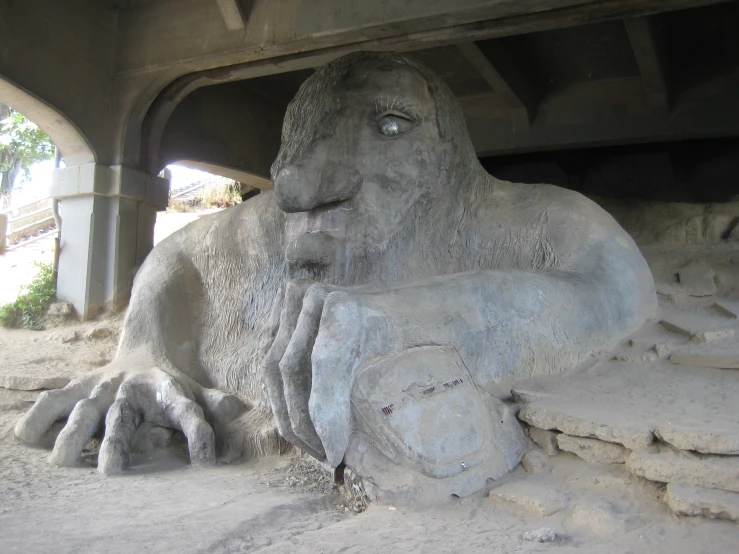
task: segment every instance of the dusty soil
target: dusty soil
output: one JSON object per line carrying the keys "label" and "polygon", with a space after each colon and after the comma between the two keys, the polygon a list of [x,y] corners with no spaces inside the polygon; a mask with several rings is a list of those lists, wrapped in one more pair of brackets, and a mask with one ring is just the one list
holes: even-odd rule
{"label": "dusty soil", "polygon": [[[483,493],[435,507],[409,508],[375,505],[358,515],[342,507],[342,499],[318,472],[300,472],[302,460],[289,457],[264,459],[206,470],[191,469],[179,452],[170,451],[133,460],[135,468],[123,477],[105,477],[91,467],[59,468],[47,464],[47,450],[30,448],[16,441],[11,430],[21,411],[0,412],[0,523],[3,552],[173,552],[192,553],[235,552],[544,552],[617,553],[628,552],[735,552],[739,550],[739,526],[723,521],[676,518],[659,499],[660,488],[627,475],[621,469],[592,467],[571,455],[553,456],[551,474],[533,476],[520,469],[495,485],[530,481],[537,489],[557,489],[567,508],[546,518],[486,497]],[[522,533],[542,527],[552,527],[562,536],[550,545],[522,541]]]}
{"label": "dusty soil", "polygon": [[[524,506],[487,497],[486,491],[439,506],[412,508],[372,504],[366,512],[355,514],[329,474],[295,454],[200,470],[189,467],[183,445],[133,459],[133,469],[123,477],[106,477],[94,470],[95,454],[86,456],[78,468],[58,468],[46,462],[55,432],[49,434],[45,448],[31,448],[17,441],[11,429],[23,411],[8,408],[0,412],[0,521],[2,552],[256,552],[545,552],[616,553],[627,552],[739,552],[739,525],[732,522],[675,516],[661,500],[665,487],[628,474],[621,463],[604,467],[590,465],[566,452],[547,459],[545,471],[533,475],[520,468],[489,488],[519,487]],[[739,379],[739,371],[728,370],[717,385],[710,369],[701,374],[681,366],[656,364],[652,373],[638,364],[610,361],[586,371],[587,380],[569,379],[593,394],[589,400],[601,406],[600,415],[633,425],[640,410],[652,418],[684,418],[729,408],[719,419],[736,418],[731,402],[726,405],[726,386]],[[119,316],[99,321],[68,324],[39,332],[0,330],[3,373],[60,375],[71,377],[90,371],[112,357],[122,320]],[[654,324],[621,350],[640,353],[654,340],[682,344],[686,339],[670,336]],[[523,541],[523,533],[545,527],[553,528],[559,536],[553,544]],[[546,517],[533,503],[542,498],[563,508]],[[563,388],[533,383],[551,399]],[[690,390],[678,387],[674,376],[688,372]],[[110,335],[99,338],[89,336],[93,329],[109,329]],[[66,344],[59,340],[73,332],[78,339]],[[660,380],[673,378],[668,387],[660,387]],[[699,310],[707,301],[702,299],[690,311]],[[581,385],[592,378],[593,387]]]}

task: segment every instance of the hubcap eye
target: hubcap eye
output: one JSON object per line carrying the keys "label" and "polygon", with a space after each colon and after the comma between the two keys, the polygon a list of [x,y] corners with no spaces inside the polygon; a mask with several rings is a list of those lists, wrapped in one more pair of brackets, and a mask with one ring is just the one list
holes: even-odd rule
{"label": "hubcap eye", "polygon": [[393,113],[385,113],[378,118],[377,121],[378,130],[384,137],[394,137],[406,132],[412,128],[414,122],[409,118]]}
{"label": "hubcap eye", "polygon": [[381,133],[387,136],[394,136],[399,134],[399,126],[396,120],[389,118],[383,118],[380,123],[380,129]]}

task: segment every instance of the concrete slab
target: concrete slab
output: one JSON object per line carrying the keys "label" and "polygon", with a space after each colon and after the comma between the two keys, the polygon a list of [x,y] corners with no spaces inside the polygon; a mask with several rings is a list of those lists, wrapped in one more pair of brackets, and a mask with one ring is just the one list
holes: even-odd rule
{"label": "concrete slab", "polygon": [[686,516],[703,516],[739,522],[739,494],[737,493],[699,487],[683,483],[669,483],[664,498],[669,506],[676,514]]}
{"label": "concrete slab", "polygon": [[739,372],[671,364],[666,359],[651,363],[626,364],[613,361],[603,363],[587,372],[553,381],[546,391],[551,397],[523,405],[518,417],[535,428],[560,431],[568,435],[591,438],[622,445],[633,450],[650,446],[655,430],[676,427],[693,429],[697,433],[714,434],[723,441],[728,440],[720,430],[739,429],[739,411],[735,410],[739,394]]}
{"label": "concrete slab", "polygon": [[570,435],[561,434],[557,436],[558,445],[561,450],[573,453],[587,462],[598,465],[620,464],[625,462],[631,452],[620,445],[606,442],[595,439],[568,436]]}
{"label": "concrete slab", "polygon": [[701,427],[674,425],[659,426],[655,431],[655,436],[664,442],[682,450],[692,450],[704,453],[728,455],[739,455],[739,428],[735,427],[706,429]]}
{"label": "concrete slab", "polygon": [[37,374],[33,375],[25,374],[8,374],[2,373],[0,376],[0,387],[7,389],[30,391],[48,389],[56,389],[64,387],[71,381],[70,377],[61,375],[43,375]]}
{"label": "concrete slab", "polygon": [[739,492],[739,457],[698,455],[682,451],[663,449],[653,447],[633,452],[626,461],[626,468],[633,473],[646,479],[659,482],[668,483],[677,481],[701,487],[735,492]]}

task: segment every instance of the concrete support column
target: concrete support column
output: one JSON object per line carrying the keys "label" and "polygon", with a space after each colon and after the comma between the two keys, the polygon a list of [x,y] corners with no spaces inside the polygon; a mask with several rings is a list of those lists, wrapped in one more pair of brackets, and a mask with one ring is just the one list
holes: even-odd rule
{"label": "concrete support column", "polygon": [[7,232],[8,222],[8,216],[5,214],[0,214],[0,254],[4,254],[6,247]]}
{"label": "concrete support column", "polygon": [[105,309],[121,309],[129,299],[135,272],[153,246],[153,236],[156,212],[167,208],[169,181],[127,167],[86,164],[54,170],[52,181],[52,197],[61,201],[62,228],[57,295],[60,300],[71,302],[83,319],[90,319]]}

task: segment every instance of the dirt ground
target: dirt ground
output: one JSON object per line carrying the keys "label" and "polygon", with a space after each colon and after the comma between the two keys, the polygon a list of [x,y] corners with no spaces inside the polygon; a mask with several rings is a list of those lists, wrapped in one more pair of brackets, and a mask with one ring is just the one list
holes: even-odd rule
{"label": "dirt ground", "polygon": [[[181,453],[170,451],[133,460],[134,468],[126,476],[110,477],[99,474],[93,467],[59,468],[47,464],[48,450],[28,448],[13,437],[12,428],[22,411],[0,412],[0,550],[5,553],[76,552],[169,552],[192,553],[276,552],[317,553],[350,552],[502,552],[642,553],[649,552],[692,553],[739,552],[739,527],[732,523],[694,518],[678,519],[657,498],[660,490],[643,481],[631,480],[622,470],[597,468],[566,454],[552,458],[553,472],[542,477],[529,475],[520,468],[501,482],[531,482],[535,487],[568,489],[567,508],[546,518],[490,499],[482,493],[438,506],[418,508],[373,505],[360,515],[343,508],[340,494],[326,491],[327,482],[317,488],[315,474],[304,480],[295,468],[302,461],[286,456],[202,470],[190,468]],[[553,528],[562,536],[552,544],[523,541],[522,533],[544,527]]]}
{"label": "dirt ground", "polygon": [[[201,469],[189,467],[183,445],[132,458],[132,469],[122,477],[105,476],[96,472],[94,455],[85,456],[79,468],[57,468],[46,461],[58,427],[49,434],[45,448],[31,448],[15,438],[12,428],[38,392],[6,392],[0,396],[0,553],[70,552],[289,553],[465,552],[657,553],[698,553],[739,552],[739,525],[725,520],[675,516],[662,500],[664,486],[627,473],[623,464],[592,465],[567,452],[546,458],[540,469],[528,473],[521,466],[500,481],[489,483],[489,489],[517,490],[526,502],[518,504],[489,497],[485,491],[437,506],[412,508],[374,503],[363,513],[354,513],[331,477],[297,454]],[[712,369],[688,368],[649,358],[648,365],[609,361],[591,368],[583,378],[572,377],[566,394],[586,398],[575,390],[579,383],[595,380],[590,400],[600,412],[639,425],[638,406],[646,406],[649,419],[691,417],[706,410],[736,428],[736,407],[730,387],[739,387],[739,370],[725,370],[717,391]],[[97,321],[66,324],[41,331],[0,329],[0,374],[68,379],[95,369],[113,359],[122,321],[120,315]],[[655,321],[621,350],[641,360],[652,343],[673,341],[675,349],[687,341],[669,335]],[[681,308],[693,314],[709,309],[708,300],[676,300],[676,296],[660,295],[666,313]],[[522,534],[545,527],[554,529],[559,537],[552,543],[524,541]],[[157,239],[198,214],[172,214],[171,225],[157,227]],[[531,390],[546,391],[545,401],[553,403],[558,391],[544,382],[531,384]],[[681,374],[689,374],[688,401],[678,383]],[[614,376],[611,389],[606,386],[610,374]],[[564,396],[565,403],[577,402]]]}

